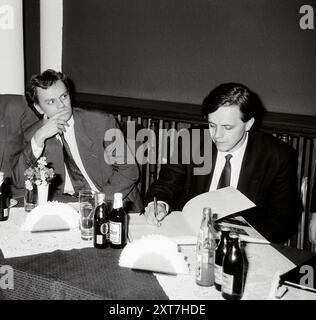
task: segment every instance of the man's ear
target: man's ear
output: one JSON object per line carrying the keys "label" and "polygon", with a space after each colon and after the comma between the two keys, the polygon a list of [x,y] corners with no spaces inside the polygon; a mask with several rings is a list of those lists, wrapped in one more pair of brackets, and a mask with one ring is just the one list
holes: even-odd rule
{"label": "man's ear", "polygon": [[41,109],[39,105],[34,103],[34,107],[39,114],[43,115],[44,113],[45,112]]}
{"label": "man's ear", "polygon": [[246,124],[246,131],[249,131],[253,125],[255,121],[254,117],[253,117],[247,121]]}

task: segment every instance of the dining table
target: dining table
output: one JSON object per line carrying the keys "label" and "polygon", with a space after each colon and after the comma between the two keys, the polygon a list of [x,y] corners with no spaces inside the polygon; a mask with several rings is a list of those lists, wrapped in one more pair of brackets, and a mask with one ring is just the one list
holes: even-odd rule
{"label": "dining table", "polygon": [[[185,274],[170,274],[139,270],[119,266],[119,259],[124,249],[114,249],[110,248],[100,249],[94,248],[92,240],[85,240],[81,239],[79,228],[65,230],[38,232],[24,231],[21,227],[29,213],[24,210],[23,203],[23,198],[18,198],[15,205],[10,208],[9,220],[0,222],[0,266],[12,268],[14,283],[10,288],[0,288],[0,299],[9,300],[132,300],[136,301],[153,300],[188,300],[192,301],[205,300],[224,300],[220,292],[216,290],[214,286],[204,287],[197,285],[195,281],[195,245],[179,245],[179,249],[188,263],[189,272]],[[285,294],[280,297],[276,297],[276,277],[313,257],[315,253],[277,244],[265,243],[246,242],[241,244],[245,255],[246,266],[244,292],[241,300],[316,300],[316,293],[291,286],[286,286]],[[69,204],[78,209],[78,199],[70,196],[63,196],[56,201]],[[132,217],[140,213],[128,213]]]}

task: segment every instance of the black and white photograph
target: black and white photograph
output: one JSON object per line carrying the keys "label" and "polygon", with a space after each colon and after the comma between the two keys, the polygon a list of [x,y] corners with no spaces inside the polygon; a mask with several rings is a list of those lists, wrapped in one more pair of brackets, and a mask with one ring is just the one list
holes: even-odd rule
{"label": "black and white photograph", "polygon": [[52,301],[62,303],[69,311],[76,310],[80,317],[92,316],[89,306],[103,318],[139,319],[168,318],[207,319],[214,314],[214,307],[229,311],[231,302],[236,308],[241,300],[275,302],[316,300],[316,0],[0,0],[0,299],[14,310],[35,308],[31,301],[47,301],[44,310],[58,315],[59,305],[51,305]]}

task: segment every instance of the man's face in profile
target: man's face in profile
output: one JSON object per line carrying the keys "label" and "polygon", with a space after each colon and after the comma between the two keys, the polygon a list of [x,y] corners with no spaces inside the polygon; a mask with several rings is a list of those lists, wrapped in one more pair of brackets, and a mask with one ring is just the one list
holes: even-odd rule
{"label": "man's face in profile", "polygon": [[37,88],[37,95],[39,103],[36,108],[40,108],[47,116],[49,118],[53,116],[57,113],[63,110],[68,110],[63,116],[63,120],[68,121],[72,114],[71,100],[70,99],[69,93],[64,83],[59,79],[57,82],[47,89]]}
{"label": "man's face in profile", "polygon": [[242,115],[239,106],[235,105],[228,106],[223,106],[214,112],[209,114],[208,115],[209,128],[211,137],[216,146],[219,151],[226,152],[232,152],[238,149],[246,139],[246,133],[252,126],[254,122],[254,118],[251,118],[248,122],[243,122],[241,119]]}

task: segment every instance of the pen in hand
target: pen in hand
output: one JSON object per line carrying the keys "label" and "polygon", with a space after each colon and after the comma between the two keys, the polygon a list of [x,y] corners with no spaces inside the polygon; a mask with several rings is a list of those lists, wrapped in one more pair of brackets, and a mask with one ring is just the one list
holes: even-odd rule
{"label": "pen in hand", "polygon": [[154,197],[154,216],[157,222],[157,224],[158,228],[161,224],[160,220],[159,222],[157,218],[158,216],[158,212],[157,199],[158,198]]}

